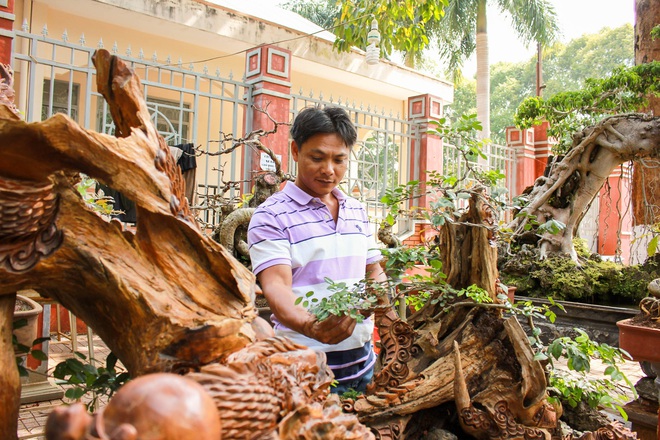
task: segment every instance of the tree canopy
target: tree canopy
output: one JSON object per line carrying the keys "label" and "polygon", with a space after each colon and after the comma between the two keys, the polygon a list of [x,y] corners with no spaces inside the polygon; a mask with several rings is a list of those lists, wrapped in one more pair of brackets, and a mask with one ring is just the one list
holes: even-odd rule
{"label": "tree canopy", "polygon": [[[550,96],[566,91],[577,91],[584,87],[587,78],[606,78],[619,66],[631,66],[633,62],[633,29],[630,23],[614,29],[604,28],[596,34],[586,34],[565,44],[557,43],[543,51],[543,95]],[[505,143],[505,127],[513,125],[515,111],[525,98],[535,96],[536,82],[536,67],[537,57],[533,56],[525,62],[515,63],[500,62],[491,66],[491,111],[492,139],[497,143]],[[469,114],[475,112],[476,81],[459,77],[455,82],[455,100],[451,107],[453,115]],[[574,60],[581,60],[578,64]]]}

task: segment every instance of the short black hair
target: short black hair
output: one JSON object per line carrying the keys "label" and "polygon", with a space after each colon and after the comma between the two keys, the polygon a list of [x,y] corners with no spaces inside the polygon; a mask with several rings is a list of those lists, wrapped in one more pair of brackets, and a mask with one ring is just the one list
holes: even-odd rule
{"label": "short black hair", "polygon": [[296,143],[299,149],[310,138],[315,135],[321,133],[334,133],[340,136],[347,147],[351,148],[355,143],[357,139],[357,131],[348,114],[345,110],[339,107],[331,106],[321,107],[317,106],[315,107],[307,107],[300,111],[294,120],[290,132],[291,137]]}

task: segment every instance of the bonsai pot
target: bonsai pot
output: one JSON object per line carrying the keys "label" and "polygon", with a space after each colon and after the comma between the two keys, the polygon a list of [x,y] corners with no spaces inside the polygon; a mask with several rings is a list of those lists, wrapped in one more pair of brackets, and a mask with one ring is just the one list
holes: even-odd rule
{"label": "bonsai pot", "polygon": [[[626,350],[635,361],[641,362],[645,361],[650,363],[652,368],[656,373],[660,373],[660,328],[646,326],[633,324],[630,318],[616,322],[619,329],[619,348]],[[657,410],[649,411],[638,410],[635,400],[624,407],[628,413],[631,421],[633,422],[633,429],[636,429],[641,439],[660,438],[660,415]],[[656,387],[660,393],[660,374],[655,380]],[[657,412],[657,420],[653,420],[656,416]]]}
{"label": "bonsai pot", "polygon": [[[37,369],[36,372],[30,371],[28,377],[21,378],[21,404],[29,403],[61,398],[64,392],[62,388],[55,385],[50,380],[44,373],[47,369],[47,362],[42,362],[42,366]],[[43,306],[26,296],[17,294],[15,309],[13,317],[14,322],[23,319],[27,320],[27,325],[15,330],[14,330],[18,343],[26,346],[32,348],[33,341],[38,337],[40,320],[43,310]],[[45,346],[41,348],[47,353],[47,349]],[[38,371],[43,368],[43,373]]]}
{"label": "bonsai pot", "polygon": [[31,299],[22,295],[17,295],[15,308],[13,318],[14,322],[25,319],[27,323],[26,325],[14,330],[18,343],[31,348],[33,341],[37,338],[38,324],[38,315],[43,312],[43,307],[39,304]]}
{"label": "bonsai pot", "polygon": [[647,361],[653,363],[660,363],[660,329],[632,324],[630,318],[616,322],[619,329],[619,347],[627,351],[633,359],[640,362]]}

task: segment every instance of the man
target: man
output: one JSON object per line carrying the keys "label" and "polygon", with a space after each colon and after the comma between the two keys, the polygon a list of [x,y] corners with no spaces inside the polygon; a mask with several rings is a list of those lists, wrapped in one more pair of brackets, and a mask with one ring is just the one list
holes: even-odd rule
{"label": "man", "polygon": [[275,333],[324,353],[339,385],[331,390],[339,394],[351,388],[363,392],[372,378],[375,357],[371,343],[373,323],[369,317],[360,323],[347,316],[333,316],[321,321],[295,302],[312,290],[318,299],[331,295],[325,278],[351,286],[367,277],[382,282],[385,276],[379,264],[381,255],[376,246],[365,209],[357,200],[348,197],[337,188],[347,169],[350,151],[357,138],[356,130],[347,113],[339,107],[304,108],[295,119],[291,129],[291,153],[299,168],[295,183],[288,182],[283,190],[269,197],[255,212],[249,225],[248,236],[252,266],[273,314]]}

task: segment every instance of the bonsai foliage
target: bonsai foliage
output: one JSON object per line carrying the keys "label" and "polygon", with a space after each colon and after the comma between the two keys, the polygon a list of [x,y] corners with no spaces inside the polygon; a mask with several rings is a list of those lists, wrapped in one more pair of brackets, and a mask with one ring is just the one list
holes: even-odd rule
{"label": "bonsai foliage", "polygon": [[[576,328],[578,335],[574,338],[565,337],[557,338],[548,345],[546,358],[550,362],[549,375],[550,391],[555,394],[557,399],[573,408],[577,407],[580,402],[585,402],[593,409],[601,407],[611,408],[619,411],[622,416],[628,419],[623,407],[629,399],[621,390],[620,384],[624,383],[635,393],[635,387],[621,370],[620,365],[625,362],[624,355],[628,355],[623,350],[593,341],[589,337],[583,330]],[[606,367],[603,378],[589,379],[586,374],[590,372],[592,359],[599,359]],[[559,368],[554,368],[554,362],[564,357],[567,361],[567,369]]]}
{"label": "bonsai foliage", "polygon": [[650,63],[616,69],[608,79],[587,79],[583,90],[559,93],[546,100],[540,97],[528,97],[520,106],[515,115],[515,124],[521,128],[529,128],[545,120],[551,123],[547,133],[558,140],[558,144],[555,148],[555,153],[560,154],[566,153],[572,147],[572,135],[581,131],[587,126],[594,125],[608,115],[622,114],[636,111],[647,103],[648,95],[660,93],[660,62],[656,61]]}

